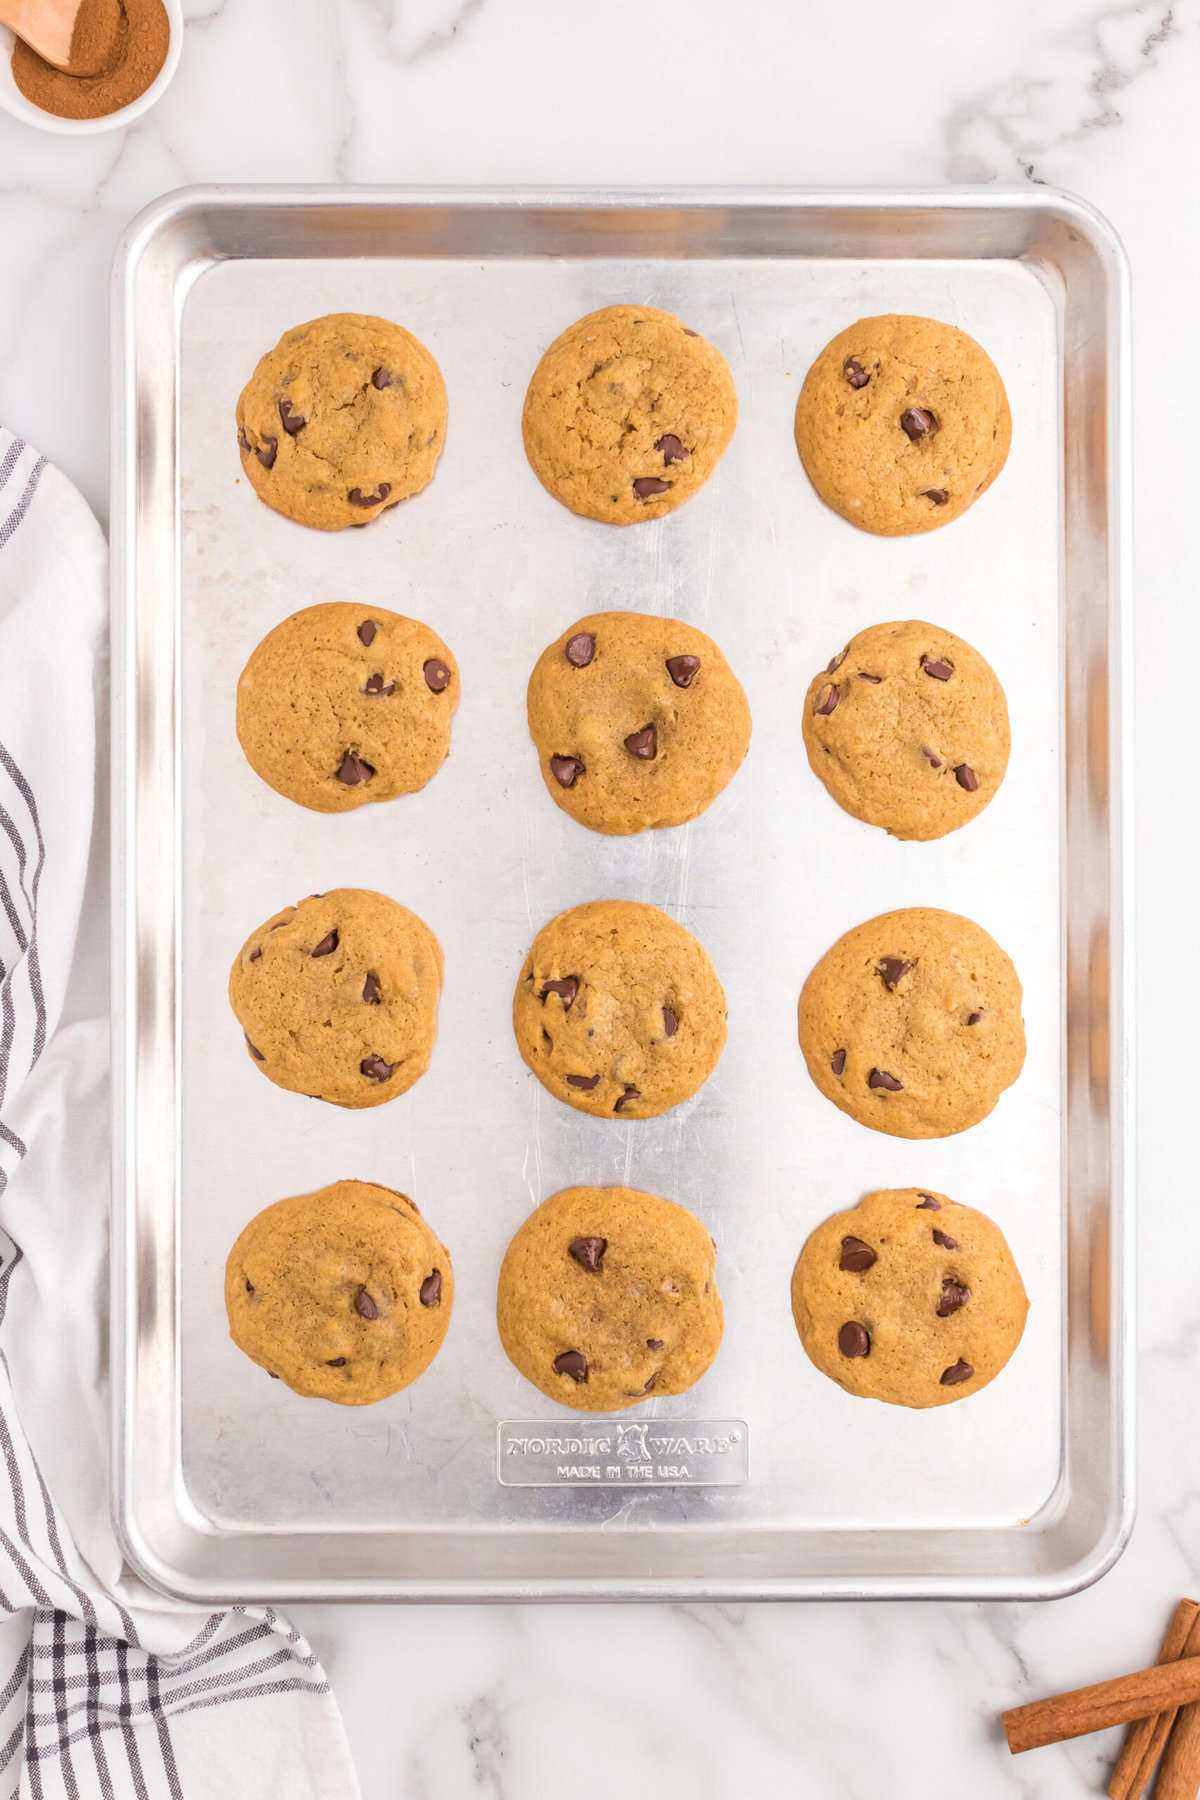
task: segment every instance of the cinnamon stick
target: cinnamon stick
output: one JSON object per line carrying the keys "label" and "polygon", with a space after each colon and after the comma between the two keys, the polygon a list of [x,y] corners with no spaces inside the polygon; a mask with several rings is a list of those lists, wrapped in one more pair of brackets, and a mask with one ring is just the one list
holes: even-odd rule
{"label": "cinnamon stick", "polygon": [[[1138,1720],[1130,1728],[1120,1757],[1113,1770],[1107,1790],[1110,1800],[1140,1800],[1165,1746],[1176,1716],[1175,1711],[1167,1711],[1154,1717]],[[1158,1659],[1159,1665],[1176,1661],[1181,1656],[1200,1650],[1200,1605],[1185,1597],[1179,1601],[1164,1638]],[[1195,1641],[1190,1640],[1195,1627]]]}
{"label": "cinnamon stick", "polygon": [[1200,1789],[1200,1703],[1194,1702],[1182,1707],[1173,1721],[1155,1788],[1155,1800],[1196,1800]]}
{"label": "cinnamon stick", "polygon": [[1200,1700],[1200,1657],[1187,1657],[1169,1662],[1006,1711],[1001,1717],[1011,1753],[1015,1754],[1160,1713],[1165,1710]]}

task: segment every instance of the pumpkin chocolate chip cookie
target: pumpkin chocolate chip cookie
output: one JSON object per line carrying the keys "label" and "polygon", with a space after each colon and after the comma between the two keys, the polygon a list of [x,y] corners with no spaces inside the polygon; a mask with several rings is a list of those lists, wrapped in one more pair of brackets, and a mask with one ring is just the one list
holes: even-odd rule
{"label": "pumpkin chocolate chip cookie", "polygon": [[1002,1232],[986,1215],[931,1191],[908,1189],[869,1193],[858,1206],[827,1219],[808,1239],[796,1263],[792,1283],[793,1315],[803,1346],[817,1368],[851,1394],[917,1409],[947,1404],[979,1391],[1001,1371],[1020,1342],[1029,1306],[1022,1281]]}
{"label": "pumpkin chocolate chip cookie", "polygon": [[351,603],[325,603],[301,610],[274,627],[254,650],[238,682],[237,735],[251,767],[275,791],[313,811],[338,812],[420,790],[429,782],[449,753],[451,722],[459,691],[457,666],[445,644],[428,626],[385,610]]}
{"label": "pumpkin chocolate chip cookie", "polygon": [[345,1179],[313,1193],[280,1200],[257,1214],[242,1231],[229,1254],[225,1275],[225,1299],[231,1337],[245,1355],[298,1393],[350,1405],[369,1405],[410,1385],[433,1361],[445,1336],[454,1296],[450,1257],[407,1196],[370,1183]]}
{"label": "pumpkin chocolate chip cookie", "polygon": [[588,315],[566,329],[544,353],[530,381],[522,418],[527,458],[546,489],[573,512],[604,522],[624,525],[664,515],[682,504],[707,480],[730,442],[737,419],[737,395],[729,368],[719,351],[672,314],[648,306],[614,305]]}
{"label": "pumpkin chocolate chip cookie", "polygon": [[441,944],[419,917],[389,897],[368,890],[342,889],[310,897],[280,912],[251,934],[236,958],[229,979],[229,1001],[245,1036],[247,1053],[260,1072],[280,1087],[352,1109],[378,1105],[409,1090],[428,1067],[435,1037],[443,967]]}
{"label": "pumpkin chocolate chip cookie", "polygon": [[367,523],[388,508],[420,491],[431,480],[445,440],[447,405],[443,376],[433,356],[411,333],[388,320],[369,315],[333,314],[293,327],[259,361],[236,406],[237,439],[243,468],[258,497],[274,510],[302,524],[329,531]]}
{"label": "pumpkin chocolate chip cookie", "polygon": [[803,734],[811,767],[843,810],[902,839],[935,839],[971,821],[995,795],[1007,767],[1010,743],[1009,721],[1003,690],[989,665],[968,643],[941,628],[918,621],[876,625],[861,632],[811,681],[804,705]]}
{"label": "pumpkin chocolate chip cookie", "polygon": [[1002,379],[981,345],[955,326],[919,316],[884,315],[862,319],[836,336],[821,352],[805,377],[795,415],[795,439],[804,466],[821,499],[850,522],[877,535],[904,535],[936,529],[961,515],[989,487],[1004,466],[1011,442],[1011,417]]}
{"label": "pumpkin chocolate chip cookie", "polygon": [[725,995],[705,948],[682,926],[649,904],[608,900],[583,904],[562,913],[541,929],[527,957],[513,997],[513,1025],[520,1054],[548,1091],[578,1110],[606,1118],[633,1119],[655,1117],[692,1096],[714,1070],[727,1038]]}
{"label": "pumpkin chocolate chip cookie", "polygon": [[805,983],[799,1002],[799,1039],[811,1077],[822,1093],[843,1111],[871,1129],[906,1138],[942,1137],[962,1131],[984,1119],[1021,1071],[1025,1054],[1021,984],[1010,958],[980,926],[959,915],[933,908],[911,908],[883,914],[850,930],[820,959]]}
{"label": "pumpkin chocolate chip cookie", "polygon": [[684,1392],[701,1377],[717,1353],[723,1332],[723,1311],[715,1280],[715,1246],[705,1226],[683,1207],[653,1194],[618,1187],[566,1189],[547,1200],[522,1225],[507,1248],[499,1278],[496,1319],[504,1350],[519,1372],[544,1394],[580,1412],[622,1411],[649,1396],[659,1398]]}
{"label": "pumpkin chocolate chip cookie", "polygon": [[701,814],[728,784],[746,755],[752,729],[746,694],[715,643],[702,632],[680,621],[630,612],[608,612],[582,617],[542,653],[530,678],[527,699],[528,721],[547,791],[562,809],[594,831],[618,836],[681,824]]}

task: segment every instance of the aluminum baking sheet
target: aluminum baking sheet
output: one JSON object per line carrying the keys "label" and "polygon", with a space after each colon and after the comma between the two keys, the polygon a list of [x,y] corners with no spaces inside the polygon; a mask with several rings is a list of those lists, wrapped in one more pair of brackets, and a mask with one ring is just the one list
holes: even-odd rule
{"label": "aluminum baking sheet", "polygon": [[[1117,1552],[1129,1519],[1128,1350],[1120,743],[1123,263],[1103,225],[1061,196],[468,196],[224,190],[171,197],[132,230],[118,263],[117,642],[120,968],[117,1510],[131,1559],[160,1586],[196,1597],[1056,1593],[1094,1576]],[[552,1456],[535,1483],[498,1480],[498,1446],[514,1420],[538,1448],[593,1422],[538,1397],[502,1356],[494,1326],[495,1277],[506,1240],[543,1197],[575,1183],[643,1186],[688,1204],[716,1235],[727,1328],[718,1361],[694,1389],[622,1415],[707,1444],[717,1422],[742,1421],[735,1479],[664,1459],[664,1480],[564,1478]],[[876,1135],[836,1112],[807,1080],[795,1033],[802,979],[840,931],[878,911],[939,905],[973,916],[1011,953],[1026,987],[1027,1065],[987,1122],[956,1138],[918,1143]],[[853,1401],[811,1368],[790,1321],[789,1271],[812,1226],[877,1186],[930,1185],[993,1214],[1008,1235],[1032,1300],[1025,1338],[1005,1373],[969,1403],[924,1413]],[[438,1361],[411,1389],[367,1410],[325,1407],[266,1380],[228,1341],[222,1299],[223,1258],[242,1224],[264,1204],[351,1174],[412,1194],[454,1257],[455,1315]],[[579,828],[546,797],[525,726],[524,687],[539,650],[580,614],[612,607],[677,615],[715,636],[748,690],[755,732],[747,764],[705,816],[678,830],[610,840]],[[980,504],[944,532],[887,541],[855,531],[818,502],[798,465],[790,423],[802,375],[826,340],[854,318],[882,310],[943,316],[980,338],[1002,371],[1015,420],[1007,471]],[[421,795],[331,818],[295,809],[253,777],[233,735],[235,679],[260,636],[297,606],[351,598],[425,619],[455,650],[463,681],[450,761]],[[342,884],[383,889],[425,917],[447,952],[438,1042],[428,1076],[395,1103],[351,1114],[280,1091],[254,1073],[224,995],[229,962],[254,924],[304,894]],[[686,924],[710,950],[730,1002],[730,1041],[716,1073],[692,1101],[655,1121],[596,1121],[556,1103],[524,1068],[511,1038],[511,992],[532,935],[562,907],[604,896],[652,901]],[[524,385],[545,344],[583,311],[629,298],[678,311],[728,356],[742,405],[734,444],[704,491],[671,517],[626,531],[575,518],[543,493],[521,451]],[[412,327],[442,364],[451,401],[447,448],[431,488],[364,532],[309,533],[260,506],[242,476],[230,420],[253,362],[291,323],[340,310],[383,313]],[[864,625],[912,616],[946,625],[984,652],[1008,692],[1014,748],[1006,783],[979,821],[936,844],[901,844],[841,813],[806,768],[798,710],[809,676]]]}

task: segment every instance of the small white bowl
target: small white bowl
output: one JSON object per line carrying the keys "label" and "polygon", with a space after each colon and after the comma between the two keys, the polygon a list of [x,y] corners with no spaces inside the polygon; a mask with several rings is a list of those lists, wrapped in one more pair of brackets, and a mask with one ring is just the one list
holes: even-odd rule
{"label": "small white bowl", "polygon": [[141,95],[123,108],[96,118],[74,119],[62,118],[31,103],[19,89],[13,77],[11,63],[14,35],[7,26],[0,24],[0,107],[18,120],[47,132],[60,135],[88,135],[120,128],[140,117],[156,103],[171,82],[177,67],[182,49],[184,30],[182,0],[163,0],[169,23],[169,41],[165,61],[157,77]]}

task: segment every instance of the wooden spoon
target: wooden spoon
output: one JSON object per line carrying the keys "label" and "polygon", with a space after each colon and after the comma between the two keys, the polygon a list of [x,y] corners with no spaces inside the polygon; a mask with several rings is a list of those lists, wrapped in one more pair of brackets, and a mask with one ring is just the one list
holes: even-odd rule
{"label": "wooden spoon", "polygon": [[94,75],[104,68],[112,48],[120,15],[119,6],[92,8],[101,15],[111,11],[113,27],[111,38],[96,45],[85,66],[78,58],[72,63],[71,53],[78,15],[90,0],[0,0],[0,20],[47,62],[76,76]]}

